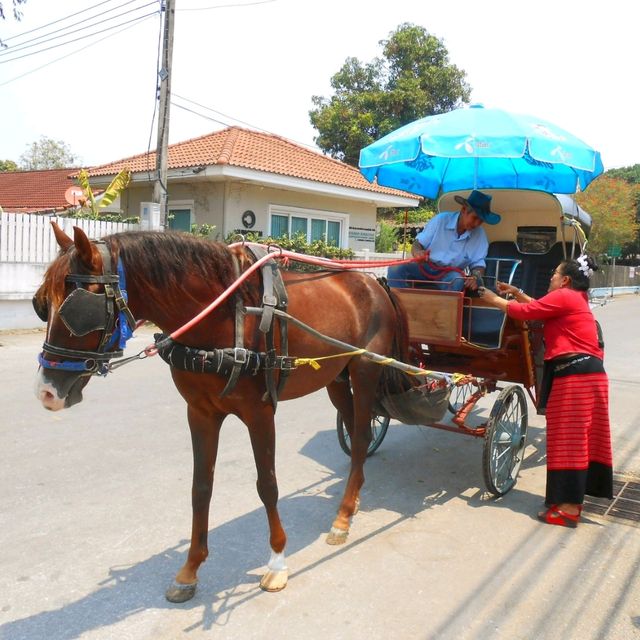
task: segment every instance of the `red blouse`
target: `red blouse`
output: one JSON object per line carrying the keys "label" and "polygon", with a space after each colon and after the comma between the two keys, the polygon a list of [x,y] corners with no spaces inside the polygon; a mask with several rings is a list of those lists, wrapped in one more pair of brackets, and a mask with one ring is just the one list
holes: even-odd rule
{"label": "red blouse", "polygon": [[599,348],[595,320],[589,306],[587,293],[568,288],[561,288],[550,292],[541,298],[528,303],[508,302],[507,314],[514,319],[523,320],[544,320],[545,361],[570,353],[585,353],[603,359],[603,351]]}

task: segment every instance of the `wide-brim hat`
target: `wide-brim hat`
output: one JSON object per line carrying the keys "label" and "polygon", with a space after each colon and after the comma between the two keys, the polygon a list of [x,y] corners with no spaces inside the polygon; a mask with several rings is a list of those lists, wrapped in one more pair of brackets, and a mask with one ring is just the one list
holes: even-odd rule
{"label": "wide-brim hat", "polygon": [[473,190],[467,199],[457,195],[454,198],[456,202],[462,205],[465,205],[473,209],[478,217],[482,219],[485,223],[492,225],[498,224],[501,219],[500,215],[491,211],[491,204],[492,196],[489,195],[477,190]]}

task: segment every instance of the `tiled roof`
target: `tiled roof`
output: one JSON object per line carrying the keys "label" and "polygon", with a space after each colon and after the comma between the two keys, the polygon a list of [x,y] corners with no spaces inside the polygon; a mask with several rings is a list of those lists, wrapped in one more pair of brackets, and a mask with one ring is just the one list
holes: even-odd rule
{"label": "tiled roof", "polygon": [[76,183],[69,177],[78,170],[74,168],[29,171],[0,172],[0,205],[6,212],[29,212],[63,210],[69,208],[70,204],[65,199],[65,191]]}
{"label": "tiled roof", "polygon": [[[225,165],[297,178],[383,194],[419,198],[401,191],[378,186],[367,181],[356,168],[301,146],[279,136],[236,127],[230,127],[223,130],[171,145],[168,150],[168,169],[176,169],[220,165]],[[113,175],[127,167],[133,173],[155,171],[157,154],[153,151],[89,169],[89,176]]]}

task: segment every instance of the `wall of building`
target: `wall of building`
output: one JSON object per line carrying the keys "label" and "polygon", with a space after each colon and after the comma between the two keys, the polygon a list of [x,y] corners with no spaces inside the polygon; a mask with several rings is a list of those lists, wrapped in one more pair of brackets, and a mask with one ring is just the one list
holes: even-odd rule
{"label": "wall of building", "polygon": [[[375,240],[376,208],[374,204],[336,197],[262,186],[254,183],[235,181],[209,181],[170,182],[169,207],[177,203],[181,206],[191,204],[193,208],[193,223],[215,225],[214,238],[220,240],[235,232],[245,233],[250,231],[261,232],[265,236],[269,234],[269,207],[275,205],[300,208],[313,211],[343,214],[348,216],[348,246],[355,250],[374,250]],[[137,216],[140,212],[140,203],[151,200],[151,189],[146,185],[137,186],[133,184],[122,199],[126,215]],[[253,211],[256,219],[255,225],[249,229],[243,223],[243,214],[247,211]]]}
{"label": "wall of building", "polygon": [[[320,213],[336,213],[348,216],[348,246],[355,250],[374,249],[375,239],[376,208],[374,204],[360,202],[341,198],[267,187],[247,183],[231,182],[227,185],[225,201],[224,235],[236,231],[258,231],[269,236],[269,211],[271,206],[295,207]],[[255,213],[256,223],[251,229],[244,227],[241,216],[247,211]]]}

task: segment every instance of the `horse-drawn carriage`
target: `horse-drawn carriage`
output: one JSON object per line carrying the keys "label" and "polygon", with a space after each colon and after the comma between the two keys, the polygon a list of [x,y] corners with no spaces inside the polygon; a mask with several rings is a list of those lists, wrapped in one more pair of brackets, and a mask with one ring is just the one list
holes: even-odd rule
{"label": "horse-drawn carriage", "polygon": [[[408,288],[395,289],[408,320],[411,364],[431,373],[424,384],[399,395],[383,398],[378,404],[371,423],[373,436],[368,450],[369,456],[381,446],[392,418],[408,424],[422,424],[484,439],[483,470],[486,487],[495,496],[503,495],[514,486],[524,455],[528,417],[526,392],[536,406],[541,377],[543,353],[541,324],[512,320],[503,312],[464,292],[448,291],[416,281]],[[546,293],[551,273],[562,260],[579,254],[590,228],[590,218],[567,197],[558,197],[539,191],[505,190],[484,190],[493,196],[492,207],[503,215],[500,224],[486,227],[489,247],[484,285],[495,290],[496,279],[512,284],[536,299]],[[479,399],[494,391],[500,392],[483,424],[471,424],[470,417]],[[338,441],[346,453],[350,453],[350,441],[342,416],[337,414]],[[456,210],[454,196],[467,193],[446,193],[439,201],[439,210]]]}
{"label": "horse-drawn carriage", "polygon": [[[444,291],[396,290],[396,296],[366,274],[342,270],[299,271],[278,269],[278,252],[260,255],[242,243],[230,247],[184,234],[129,231],[93,242],[77,227],[72,238],[53,224],[61,255],[50,265],[33,305],[47,326],[36,393],[45,408],[56,411],[82,401],[82,391],[92,375],[104,375],[122,364],[160,353],[170,366],[174,383],[187,403],[194,458],[191,546],[186,560],[166,594],[169,601],[183,602],[195,594],[198,568],[208,555],[207,539],[209,510],[220,429],[227,414],[237,415],[248,427],[257,470],[257,490],[266,508],[272,553],[260,586],[274,592],[286,586],[285,535],[277,509],[274,418],[277,401],[297,398],[325,387],[339,414],[339,434],[344,448],[351,451],[351,468],[327,543],[345,543],[358,504],[366,456],[381,444],[391,415],[416,424],[427,424],[485,438],[485,475],[489,489],[498,496],[513,487],[523,454],[527,423],[527,405],[521,384],[535,401],[542,345],[538,328],[511,321],[476,298]],[[582,238],[576,218],[564,215],[557,198],[540,192],[495,191],[494,206],[503,215],[501,224],[489,230],[491,267],[484,283],[491,287],[496,278],[512,282],[534,296],[544,293],[550,272],[564,256],[578,252]],[[165,333],[139,354],[118,361],[137,319],[151,321]],[[468,427],[467,416],[479,397],[498,388],[498,382],[506,382],[485,425]],[[378,394],[388,370],[406,372],[424,377],[400,393]],[[453,414],[453,425],[440,422],[448,406]],[[441,208],[450,208],[452,193],[440,201]]]}

